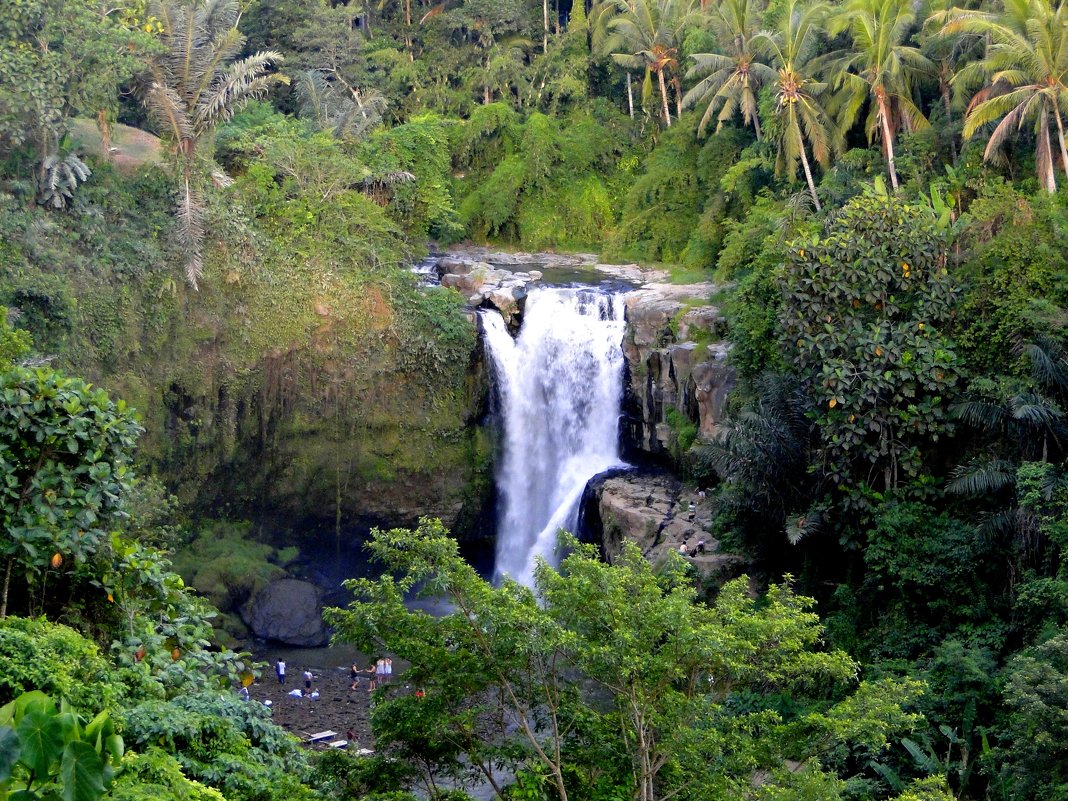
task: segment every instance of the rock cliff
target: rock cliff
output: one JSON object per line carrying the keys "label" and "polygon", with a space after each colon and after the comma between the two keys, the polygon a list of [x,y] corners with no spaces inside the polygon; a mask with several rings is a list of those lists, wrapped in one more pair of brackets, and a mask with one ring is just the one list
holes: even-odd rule
{"label": "rock cliff", "polygon": [[698,437],[705,439],[712,437],[724,415],[727,397],[735,382],[735,373],[727,363],[728,346],[721,339],[725,333],[725,320],[717,307],[708,300],[717,287],[708,283],[693,285],[649,284],[628,294],[625,300],[628,326],[623,346],[628,366],[624,411],[624,446],[631,455],[637,452],[659,457],[678,456]]}

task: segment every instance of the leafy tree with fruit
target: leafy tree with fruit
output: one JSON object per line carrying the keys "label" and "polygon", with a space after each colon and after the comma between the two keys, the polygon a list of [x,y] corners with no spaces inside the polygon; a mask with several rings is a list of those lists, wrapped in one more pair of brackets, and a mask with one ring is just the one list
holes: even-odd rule
{"label": "leafy tree with fruit", "polygon": [[132,410],[122,400],[113,402],[105,392],[78,378],[70,378],[49,368],[15,367],[0,375],[0,528],[6,534],[0,542],[0,557],[4,558],[0,619],[7,615],[9,592],[16,567],[29,584],[46,570],[79,571],[96,551],[107,543],[108,530],[124,513],[124,500],[132,478],[130,467],[133,447],[141,428]]}
{"label": "leafy tree with fruit", "polygon": [[780,315],[784,352],[810,402],[809,416],[820,432],[816,461],[832,486],[858,486],[863,483],[889,491],[920,475],[923,469],[923,446],[937,441],[951,429],[948,409],[961,367],[948,334],[953,319],[956,288],[947,268],[945,237],[929,210],[875,190],[853,200],[820,232],[791,243],[780,280],[783,302]]}

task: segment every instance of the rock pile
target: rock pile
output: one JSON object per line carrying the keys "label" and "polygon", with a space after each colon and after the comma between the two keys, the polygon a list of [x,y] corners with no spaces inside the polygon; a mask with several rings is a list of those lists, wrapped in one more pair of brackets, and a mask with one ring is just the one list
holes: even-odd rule
{"label": "rock pile", "polygon": [[596,517],[591,534],[598,540],[609,562],[620,553],[624,540],[634,542],[648,560],[654,564],[683,549],[687,559],[705,580],[720,581],[732,578],[744,569],[745,563],[740,556],[719,552],[719,542],[711,536],[712,510],[710,503],[694,488],[685,486],[676,476],[661,472],[630,471],[593,480],[589,489],[596,506]]}
{"label": "rock pile", "polygon": [[523,303],[527,295],[527,285],[541,280],[543,273],[537,270],[515,271],[498,268],[488,262],[452,256],[439,259],[437,266],[441,286],[454,289],[467,298],[468,304],[473,307],[494,308],[500,312],[511,330],[518,329]]}

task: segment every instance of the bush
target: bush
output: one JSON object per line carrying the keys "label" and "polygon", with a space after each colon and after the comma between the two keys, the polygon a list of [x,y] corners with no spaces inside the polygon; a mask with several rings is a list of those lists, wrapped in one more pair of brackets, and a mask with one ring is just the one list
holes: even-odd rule
{"label": "bush", "polygon": [[39,618],[35,619],[9,617],[0,621],[0,707],[25,692],[39,690],[57,699],[65,699],[78,708],[96,711],[114,709],[123,690],[107,661],[102,657],[96,645],[71,628]]}
{"label": "bush", "polygon": [[181,766],[175,758],[158,748],[150,747],[143,754],[127,753],[123,759],[121,771],[110,793],[109,801],[226,801],[219,791],[187,778],[182,771]]}
{"label": "bush", "polygon": [[148,701],[125,712],[127,742],[136,747],[148,748],[157,745],[172,754],[187,775],[222,791],[229,801],[288,801],[312,797],[312,792],[300,782],[307,772],[307,764],[296,740],[271,722],[269,709],[259,704],[240,701],[234,693],[200,692],[166,701]]}

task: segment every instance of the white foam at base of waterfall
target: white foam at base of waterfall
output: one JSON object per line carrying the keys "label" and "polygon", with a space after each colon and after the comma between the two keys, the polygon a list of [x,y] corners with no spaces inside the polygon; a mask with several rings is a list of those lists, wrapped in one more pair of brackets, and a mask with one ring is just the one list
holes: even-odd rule
{"label": "white foam at base of waterfall", "polygon": [[592,290],[539,288],[527,296],[519,335],[513,340],[499,314],[487,311],[483,317],[483,336],[495,375],[504,439],[496,477],[500,500],[495,577],[507,576],[531,586],[538,556],[554,563],[559,530],[575,531],[583,491],[590,478],[620,464],[618,424],[621,410],[624,359],[621,347],[625,327],[622,297]]}

